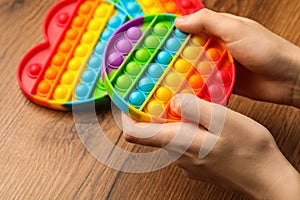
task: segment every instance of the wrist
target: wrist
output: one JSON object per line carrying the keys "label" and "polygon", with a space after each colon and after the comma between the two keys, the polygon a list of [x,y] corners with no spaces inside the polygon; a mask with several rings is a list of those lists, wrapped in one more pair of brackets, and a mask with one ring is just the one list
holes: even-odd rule
{"label": "wrist", "polygon": [[277,200],[285,199],[289,199],[293,200],[298,198],[300,194],[300,175],[290,163],[285,158],[277,147],[270,151],[258,165],[255,175],[255,181],[251,183],[250,187],[248,187],[248,191],[245,192],[255,199],[279,199]]}
{"label": "wrist", "polygon": [[289,71],[285,72],[289,74],[289,80],[287,80],[287,81],[289,85],[290,91],[287,95],[285,99],[285,104],[293,106],[300,108],[300,49],[299,47],[288,42],[286,44],[286,48],[284,49],[282,54],[284,59],[285,59],[288,64],[288,70]]}

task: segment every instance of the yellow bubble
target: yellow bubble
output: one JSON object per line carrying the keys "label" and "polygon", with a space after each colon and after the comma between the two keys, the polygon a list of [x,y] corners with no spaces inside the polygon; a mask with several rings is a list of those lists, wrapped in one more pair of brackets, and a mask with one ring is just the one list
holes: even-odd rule
{"label": "yellow bubble", "polygon": [[153,100],[149,102],[146,107],[149,114],[153,115],[158,116],[164,111],[164,107],[162,103],[158,101],[154,100]]}
{"label": "yellow bubble", "polygon": [[94,34],[90,33],[91,32],[87,32],[83,35],[82,42],[88,44],[89,44],[93,42],[94,38]]}
{"label": "yellow bubble", "polygon": [[189,62],[182,58],[180,58],[175,62],[174,66],[175,70],[181,73],[187,73],[189,71],[190,67],[190,66]]}
{"label": "yellow bubble", "polygon": [[75,56],[82,57],[86,56],[87,52],[88,52],[88,48],[82,45],[81,45],[77,47],[75,52]]}
{"label": "yellow bubble", "polygon": [[152,6],[153,2],[153,1],[146,0],[142,0],[142,2],[145,6],[149,7]]}
{"label": "yellow bubble", "polygon": [[108,7],[106,5],[102,4],[102,5],[98,7],[95,13],[95,16],[98,18],[102,18],[106,16],[107,11]]}
{"label": "yellow bubble", "polygon": [[192,37],[192,42],[197,45],[202,46],[204,46],[207,40],[207,38],[205,36],[201,35],[196,35]]}
{"label": "yellow bubble", "polygon": [[193,60],[194,60],[198,57],[200,53],[199,48],[193,46],[190,46],[186,47],[183,51],[183,55],[186,59]]}
{"label": "yellow bubble", "polygon": [[68,85],[72,84],[74,80],[75,77],[73,73],[71,72],[65,72],[62,77],[61,83]]}
{"label": "yellow bubble", "polygon": [[54,93],[54,95],[55,99],[62,100],[66,98],[68,93],[68,88],[64,86],[59,85],[56,89]]}
{"label": "yellow bubble", "polygon": [[90,21],[88,28],[88,30],[95,31],[99,30],[100,26],[101,26],[101,22],[97,20],[94,19]]}
{"label": "yellow bubble", "polygon": [[156,92],[156,96],[159,100],[164,101],[169,101],[172,97],[173,95],[171,91],[167,88],[162,86],[163,87],[158,88]]}
{"label": "yellow bubble", "polygon": [[80,68],[81,64],[81,62],[80,61],[76,59],[72,59],[69,63],[68,66],[68,70],[76,71]]}
{"label": "yellow bubble", "polygon": [[182,80],[182,77],[176,73],[174,72],[172,72],[168,74],[165,79],[165,83],[169,86],[173,88],[177,87],[181,84]]}

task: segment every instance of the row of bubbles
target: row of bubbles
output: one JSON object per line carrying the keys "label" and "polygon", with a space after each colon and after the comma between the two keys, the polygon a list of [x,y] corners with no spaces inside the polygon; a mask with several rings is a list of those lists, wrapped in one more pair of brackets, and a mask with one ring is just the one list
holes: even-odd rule
{"label": "row of bubbles", "polygon": [[[98,33],[98,35],[101,35],[100,38],[97,38],[98,43],[97,43],[91,56],[89,57],[86,68],[82,74],[80,82],[76,87],[74,96],[77,100],[82,101],[86,100],[94,96],[97,98],[102,96],[106,94],[106,91],[103,85],[103,82],[99,79],[102,62],[102,57],[106,44],[108,40],[118,27],[124,23],[127,19],[127,15],[123,11],[114,9],[113,4],[104,4],[99,7],[96,11],[95,15],[102,15],[106,19],[101,21],[108,21],[107,24],[104,24],[105,28],[103,31]],[[88,30],[93,28],[97,24],[94,18],[90,23]]]}
{"label": "row of bubbles", "polygon": [[[70,29],[66,31],[63,40],[60,44],[56,52],[52,58],[50,66],[46,71],[44,75],[44,79],[40,82],[37,88],[37,95],[41,97],[52,98],[50,93],[54,92],[52,97],[56,100],[66,100],[67,94],[71,92],[70,86],[74,81],[78,72],[79,68],[82,64],[82,60],[78,59],[71,59],[73,54],[77,57],[84,57],[86,50],[86,46],[82,45],[77,46],[84,31],[88,20],[91,14],[94,4],[91,2],[87,2],[80,6],[79,10],[77,11],[77,15],[73,18]],[[57,23],[61,24],[66,21],[67,17],[65,13],[63,13],[58,15],[57,19]],[[82,40],[88,40],[94,35],[86,35]],[[55,86],[60,83],[62,85]]]}

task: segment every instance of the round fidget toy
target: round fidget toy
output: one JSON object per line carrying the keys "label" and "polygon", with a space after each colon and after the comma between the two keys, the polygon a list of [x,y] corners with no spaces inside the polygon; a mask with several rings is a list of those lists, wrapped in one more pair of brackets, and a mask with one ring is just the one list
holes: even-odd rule
{"label": "round fidget toy", "polygon": [[45,42],[36,46],[29,51],[20,62],[18,69],[18,76],[19,84],[23,92],[31,101],[48,108],[63,110],[71,109],[73,105],[84,105],[90,102],[96,101],[96,104],[103,104],[108,102],[108,97],[102,81],[100,77],[100,72],[104,47],[114,31],[128,20],[128,14],[122,8],[115,4],[100,0],[74,0],[70,1],[61,1],[52,7],[47,16],[44,23],[44,32]]}
{"label": "round fidget toy", "polygon": [[163,14],[158,14],[138,18],[130,21],[118,29],[109,41],[103,55],[102,75],[105,87],[112,100],[123,112],[128,113],[135,119],[141,121],[177,121],[181,120],[179,116],[170,110],[170,102],[173,96],[180,93],[191,93],[203,99],[216,103],[225,105],[230,97],[234,85],[235,75],[235,69],[233,60],[221,40],[213,36],[209,37],[202,35],[192,35],[184,33],[174,27],[174,23],[175,15]]}

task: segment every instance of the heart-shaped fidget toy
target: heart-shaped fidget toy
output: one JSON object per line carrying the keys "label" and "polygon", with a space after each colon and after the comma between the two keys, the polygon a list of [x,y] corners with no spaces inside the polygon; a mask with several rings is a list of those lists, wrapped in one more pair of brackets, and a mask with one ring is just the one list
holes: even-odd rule
{"label": "heart-shaped fidget toy", "polygon": [[109,99],[100,77],[100,72],[102,60],[102,54],[106,43],[116,29],[126,22],[129,19],[126,11],[119,6],[102,0],[71,0],[69,1],[61,1],[54,5],[47,15],[44,25],[44,32],[45,42],[36,46],[29,51],[20,62],[18,69],[18,78],[20,86],[25,95],[32,101],[45,107],[62,110],[66,110],[71,109],[73,105],[82,105],[94,101],[98,104],[102,104],[109,101]]}

